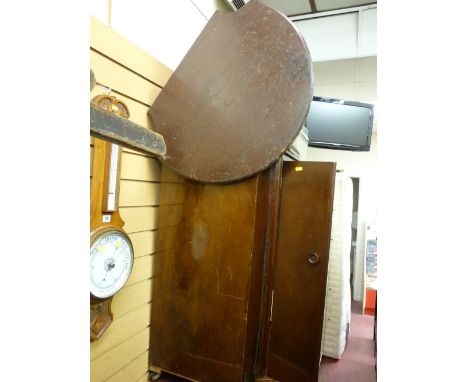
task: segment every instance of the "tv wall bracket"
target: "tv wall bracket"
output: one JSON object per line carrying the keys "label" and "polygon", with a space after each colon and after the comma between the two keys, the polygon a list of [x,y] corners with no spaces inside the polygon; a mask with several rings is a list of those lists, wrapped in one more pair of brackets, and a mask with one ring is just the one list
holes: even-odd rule
{"label": "tv wall bracket", "polygon": [[170,167],[184,177],[200,182],[228,183],[249,177],[269,167],[285,152],[299,133],[306,117],[311,103],[313,78],[310,55],[305,41],[289,19],[281,13],[256,0],[252,0],[236,12],[216,11],[170,78],[148,111],[155,131],[149,130],[91,104],[91,135],[143,153],[156,155]]}

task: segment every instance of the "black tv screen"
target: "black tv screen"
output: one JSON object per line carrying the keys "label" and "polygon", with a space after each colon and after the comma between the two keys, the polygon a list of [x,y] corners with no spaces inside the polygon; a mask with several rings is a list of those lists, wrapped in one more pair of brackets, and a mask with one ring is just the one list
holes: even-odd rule
{"label": "black tv screen", "polygon": [[320,97],[314,96],[310,108],[306,121],[306,127],[308,131],[309,142],[309,146],[342,150],[363,151],[369,151],[370,149],[373,121],[374,105],[370,104],[339,99]]}

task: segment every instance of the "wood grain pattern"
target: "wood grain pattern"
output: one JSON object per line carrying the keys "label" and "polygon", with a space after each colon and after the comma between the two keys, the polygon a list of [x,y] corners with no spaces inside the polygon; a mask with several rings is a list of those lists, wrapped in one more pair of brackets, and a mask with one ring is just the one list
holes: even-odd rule
{"label": "wood grain pattern", "polygon": [[[161,185],[161,199],[166,192],[174,193],[171,184],[184,188],[181,217],[177,217],[179,224],[158,231],[158,253],[155,258],[155,268],[162,272],[154,281],[151,333],[150,366],[196,381],[211,382],[238,382],[261,376],[283,382],[316,382],[320,350],[335,170],[335,163],[278,162],[275,166],[247,180],[226,185],[203,184],[186,180]],[[170,206],[164,211],[160,206],[161,220],[171,220],[175,210]],[[317,265],[308,264],[308,255],[315,250],[321,258]],[[164,175],[166,165],[161,168]]]}
{"label": "wood grain pattern", "polygon": [[[275,270],[274,293],[267,375],[282,382],[317,382],[320,354],[330,238],[334,183],[336,163],[302,162],[285,162],[283,168],[283,179],[278,234],[278,241]],[[316,252],[320,261],[315,265],[308,263],[308,256]]]}
{"label": "wood grain pattern", "polygon": [[[151,365],[195,380],[212,381],[240,381],[243,373],[243,359],[249,294],[248,289],[253,251],[255,217],[258,177],[243,182],[222,186],[187,182],[161,185],[161,196],[166,192],[166,187],[176,185],[185,187],[182,222],[172,230],[161,230],[158,234],[158,247],[166,247],[164,255],[156,258],[156,266],[162,274],[154,279],[151,332]],[[164,210],[160,208],[160,220],[170,220],[173,209]]]}
{"label": "wood grain pattern", "polygon": [[155,131],[164,136],[168,154],[162,158],[172,169],[190,179],[205,182],[230,182],[246,178],[267,168],[280,157],[300,131],[308,111],[312,97],[312,83],[311,60],[307,45],[290,21],[282,14],[258,1],[252,0],[236,12],[216,12],[192,46],[150,108],[149,112]]}
{"label": "wood grain pattern", "polygon": [[254,252],[260,254],[253,259],[251,269],[252,278],[249,287],[250,293],[247,325],[243,375],[249,377],[264,375],[266,368],[266,360],[268,340],[268,333],[270,310],[273,267],[276,250],[276,242],[281,181],[282,159],[259,175],[259,184],[256,195],[257,201]]}
{"label": "wood grain pattern", "polygon": [[180,204],[185,200],[186,186],[184,183],[166,183],[164,187],[165,187],[165,192],[161,193],[160,202],[160,206]]}
{"label": "wood grain pattern", "polygon": [[[265,376],[267,368],[267,361],[269,345],[270,327],[270,316],[272,301],[272,295],[277,244],[277,237],[281,191],[283,160],[279,160],[269,171],[268,188],[268,199],[265,212],[267,219],[263,240],[259,241],[257,245],[264,245],[263,249],[264,253],[262,265],[261,295],[260,299],[258,315],[258,333],[256,334],[255,353],[254,362],[251,366],[253,370],[253,374],[257,376]],[[264,178],[263,183],[267,182]]]}
{"label": "wood grain pattern", "polygon": [[[159,210],[160,215],[164,217],[157,226],[159,230],[180,225],[184,217],[185,212],[183,204],[170,204],[168,205],[160,205]],[[163,239],[161,237],[158,241],[158,247]],[[170,213],[168,214],[168,210]]]}
{"label": "wood grain pattern", "polygon": [[167,166],[162,166],[161,178],[161,182],[168,183],[185,183],[186,179],[182,177],[172,170],[166,165]]}

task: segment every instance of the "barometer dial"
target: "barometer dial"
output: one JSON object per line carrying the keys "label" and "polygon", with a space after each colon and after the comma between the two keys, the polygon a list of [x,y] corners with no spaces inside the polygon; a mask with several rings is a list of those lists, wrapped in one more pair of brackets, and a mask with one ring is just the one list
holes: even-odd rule
{"label": "barometer dial", "polygon": [[131,272],[133,263],[133,248],[129,237],[122,231],[113,228],[105,231],[99,234],[91,241],[90,258],[90,291],[92,296],[99,299],[105,299],[113,296],[124,286]]}

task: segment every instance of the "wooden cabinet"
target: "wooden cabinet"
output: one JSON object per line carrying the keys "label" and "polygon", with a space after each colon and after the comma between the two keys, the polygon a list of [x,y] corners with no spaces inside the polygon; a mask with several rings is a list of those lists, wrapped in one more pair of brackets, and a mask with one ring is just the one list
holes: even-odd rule
{"label": "wooden cabinet", "polygon": [[232,382],[253,381],[257,377],[266,375],[282,382],[310,382],[317,381],[329,245],[335,169],[334,163],[280,162],[256,176],[243,181],[224,185],[195,183],[172,175],[173,183],[161,183],[161,202],[159,220],[166,227],[158,231],[157,242],[159,250],[153,285],[150,348],[150,368],[164,370],[195,381],[212,382]]}

